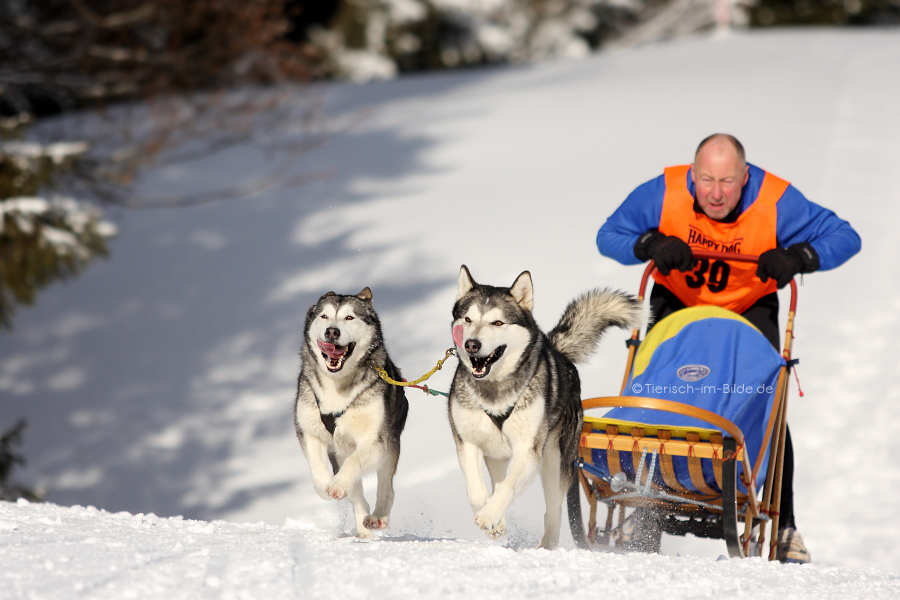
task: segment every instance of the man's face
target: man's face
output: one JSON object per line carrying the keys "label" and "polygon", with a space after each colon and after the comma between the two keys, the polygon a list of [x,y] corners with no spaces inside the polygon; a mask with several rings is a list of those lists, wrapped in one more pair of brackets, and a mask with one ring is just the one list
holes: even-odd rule
{"label": "man's face", "polygon": [[740,159],[736,151],[730,144],[713,142],[704,146],[696,157],[691,172],[696,191],[696,198],[701,208],[708,217],[715,220],[722,220],[736,207],[740,199],[742,189],[749,177],[748,168]]}

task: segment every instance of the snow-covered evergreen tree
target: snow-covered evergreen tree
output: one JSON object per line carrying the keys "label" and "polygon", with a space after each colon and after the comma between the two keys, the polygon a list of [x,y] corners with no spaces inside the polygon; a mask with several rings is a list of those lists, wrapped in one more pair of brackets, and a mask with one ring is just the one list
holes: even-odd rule
{"label": "snow-covered evergreen tree", "polygon": [[116,232],[114,226],[103,219],[101,211],[95,206],[52,192],[54,182],[60,174],[71,168],[74,163],[87,149],[86,143],[57,143],[45,145],[29,142],[7,140],[0,142],[0,327],[10,328],[15,304],[33,304],[38,290],[52,282],[79,273],[94,257],[106,255],[106,240]]}
{"label": "snow-covered evergreen tree", "polygon": [[22,442],[22,433],[27,424],[23,418],[5,431],[0,431],[0,499],[9,501],[24,498],[31,501],[38,501],[42,499],[42,493],[12,482],[11,476],[16,467],[24,466],[26,462],[24,458],[15,447],[20,446]]}

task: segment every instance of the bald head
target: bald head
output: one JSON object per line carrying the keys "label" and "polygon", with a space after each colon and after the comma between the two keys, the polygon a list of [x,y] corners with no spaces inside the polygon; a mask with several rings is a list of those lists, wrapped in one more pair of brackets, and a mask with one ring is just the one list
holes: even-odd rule
{"label": "bald head", "polygon": [[743,147],[737,139],[727,134],[715,134],[703,140],[697,149],[691,171],[691,176],[694,183],[697,202],[708,217],[715,220],[724,220],[739,203],[743,187],[747,182],[749,174]]}
{"label": "bald head", "polygon": [[729,134],[717,133],[709,136],[700,143],[695,153],[695,164],[702,151],[706,151],[718,153],[726,152],[733,152],[742,166],[746,163],[745,151],[743,146],[737,138]]}

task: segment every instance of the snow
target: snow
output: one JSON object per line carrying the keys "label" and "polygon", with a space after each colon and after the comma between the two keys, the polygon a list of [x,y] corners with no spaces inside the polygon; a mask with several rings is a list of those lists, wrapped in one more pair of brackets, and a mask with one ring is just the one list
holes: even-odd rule
{"label": "snow", "polygon": [[327,598],[339,595],[363,600],[388,598],[461,599],[488,597],[531,599],[584,597],[599,592],[627,600],[671,595],[680,598],[713,598],[743,596],[753,598],[895,598],[900,591],[900,576],[828,566],[771,564],[761,558],[717,561],[685,556],[596,553],[571,549],[548,550],[507,548],[501,545],[442,537],[387,536],[378,542],[364,543],[290,519],[283,525],[195,521],[121,512],[114,514],[92,508],[33,505],[22,500],[17,504],[0,504],[4,598],[165,598],[169,600],[204,598]]}
{"label": "snow", "polygon": [[0,147],[6,155],[16,156],[34,160],[45,156],[50,157],[53,162],[57,164],[62,162],[66,159],[86,152],[88,148],[86,144],[82,142],[62,142],[51,144],[45,146],[38,143],[7,141],[5,142],[0,142]]}
{"label": "snow", "polygon": [[45,199],[37,197],[17,197],[4,200],[3,204],[0,204],[0,217],[6,213],[36,214],[46,212],[49,208],[49,204]]}
{"label": "snow", "polygon": [[[900,95],[900,38],[894,30],[772,30],[692,39],[541,65],[409,77],[371,85],[342,84],[297,91],[297,102],[321,93],[330,119],[358,124],[335,134],[326,147],[305,157],[304,170],[336,174],[303,187],[190,208],[121,212],[110,255],[77,278],[45,289],[34,307],[17,310],[14,330],[0,340],[0,430],[26,417],[23,482],[48,489],[48,504],[0,503],[0,598],[313,598],[346,594],[361,598],[506,597],[552,599],[598,595],[631,597],[900,598],[900,468],[892,448],[900,420],[900,393],[893,356],[900,333],[900,282],[894,265],[900,252],[891,221],[900,198],[893,171],[900,162],[900,116],[893,100]],[[597,229],[633,187],[691,156],[698,141],[715,130],[740,137],[751,161],[793,182],[802,192],[851,222],[863,238],[863,251],[840,269],[803,278],[793,347],[805,396],[791,395],[789,414],[796,455],[796,519],[815,563],[802,566],[773,564],[760,559],[726,560],[723,541],[665,537],[662,556],[577,551],[566,532],[557,551],[536,550],[544,508],[537,483],[512,504],[509,537],[492,543],[474,526],[447,423],[445,401],[412,390],[390,527],[378,542],[356,543],[347,502],[325,502],[315,494],[290,420],[304,313],[322,292],[372,289],[392,358],[410,379],[430,370],[451,344],[449,327],[459,265],[466,263],[477,281],[507,286],[526,268],[534,278],[537,321],[549,330],[571,298],[596,285],[635,291],[641,271],[600,257],[592,243]],[[177,165],[151,173],[143,185],[151,198],[205,179],[213,190],[223,176],[252,178],[273,159],[245,146],[194,165]],[[580,373],[585,397],[616,394],[625,362],[624,333],[614,332]],[[428,385],[446,391],[454,367],[452,360]]]}

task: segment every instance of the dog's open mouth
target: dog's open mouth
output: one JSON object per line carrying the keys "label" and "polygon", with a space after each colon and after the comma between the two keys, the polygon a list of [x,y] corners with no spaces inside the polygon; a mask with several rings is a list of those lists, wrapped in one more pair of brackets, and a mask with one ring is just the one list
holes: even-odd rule
{"label": "dog's open mouth", "polygon": [[484,356],[470,356],[469,358],[472,365],[472,372],[474,377],[478,379],[484,378],[490,371],[491,365],[501,358],[507,346],[505,345],[501,345],[494,350],[490,355]]}
{"label": "dog's open mouth", "polygon": [[317,343],[322,355],[326,360],[326,367],[332,374],[341,370],[346,360],[351,356],[356,344],[352,342],[346,346],[341,346],[317,340]]}

